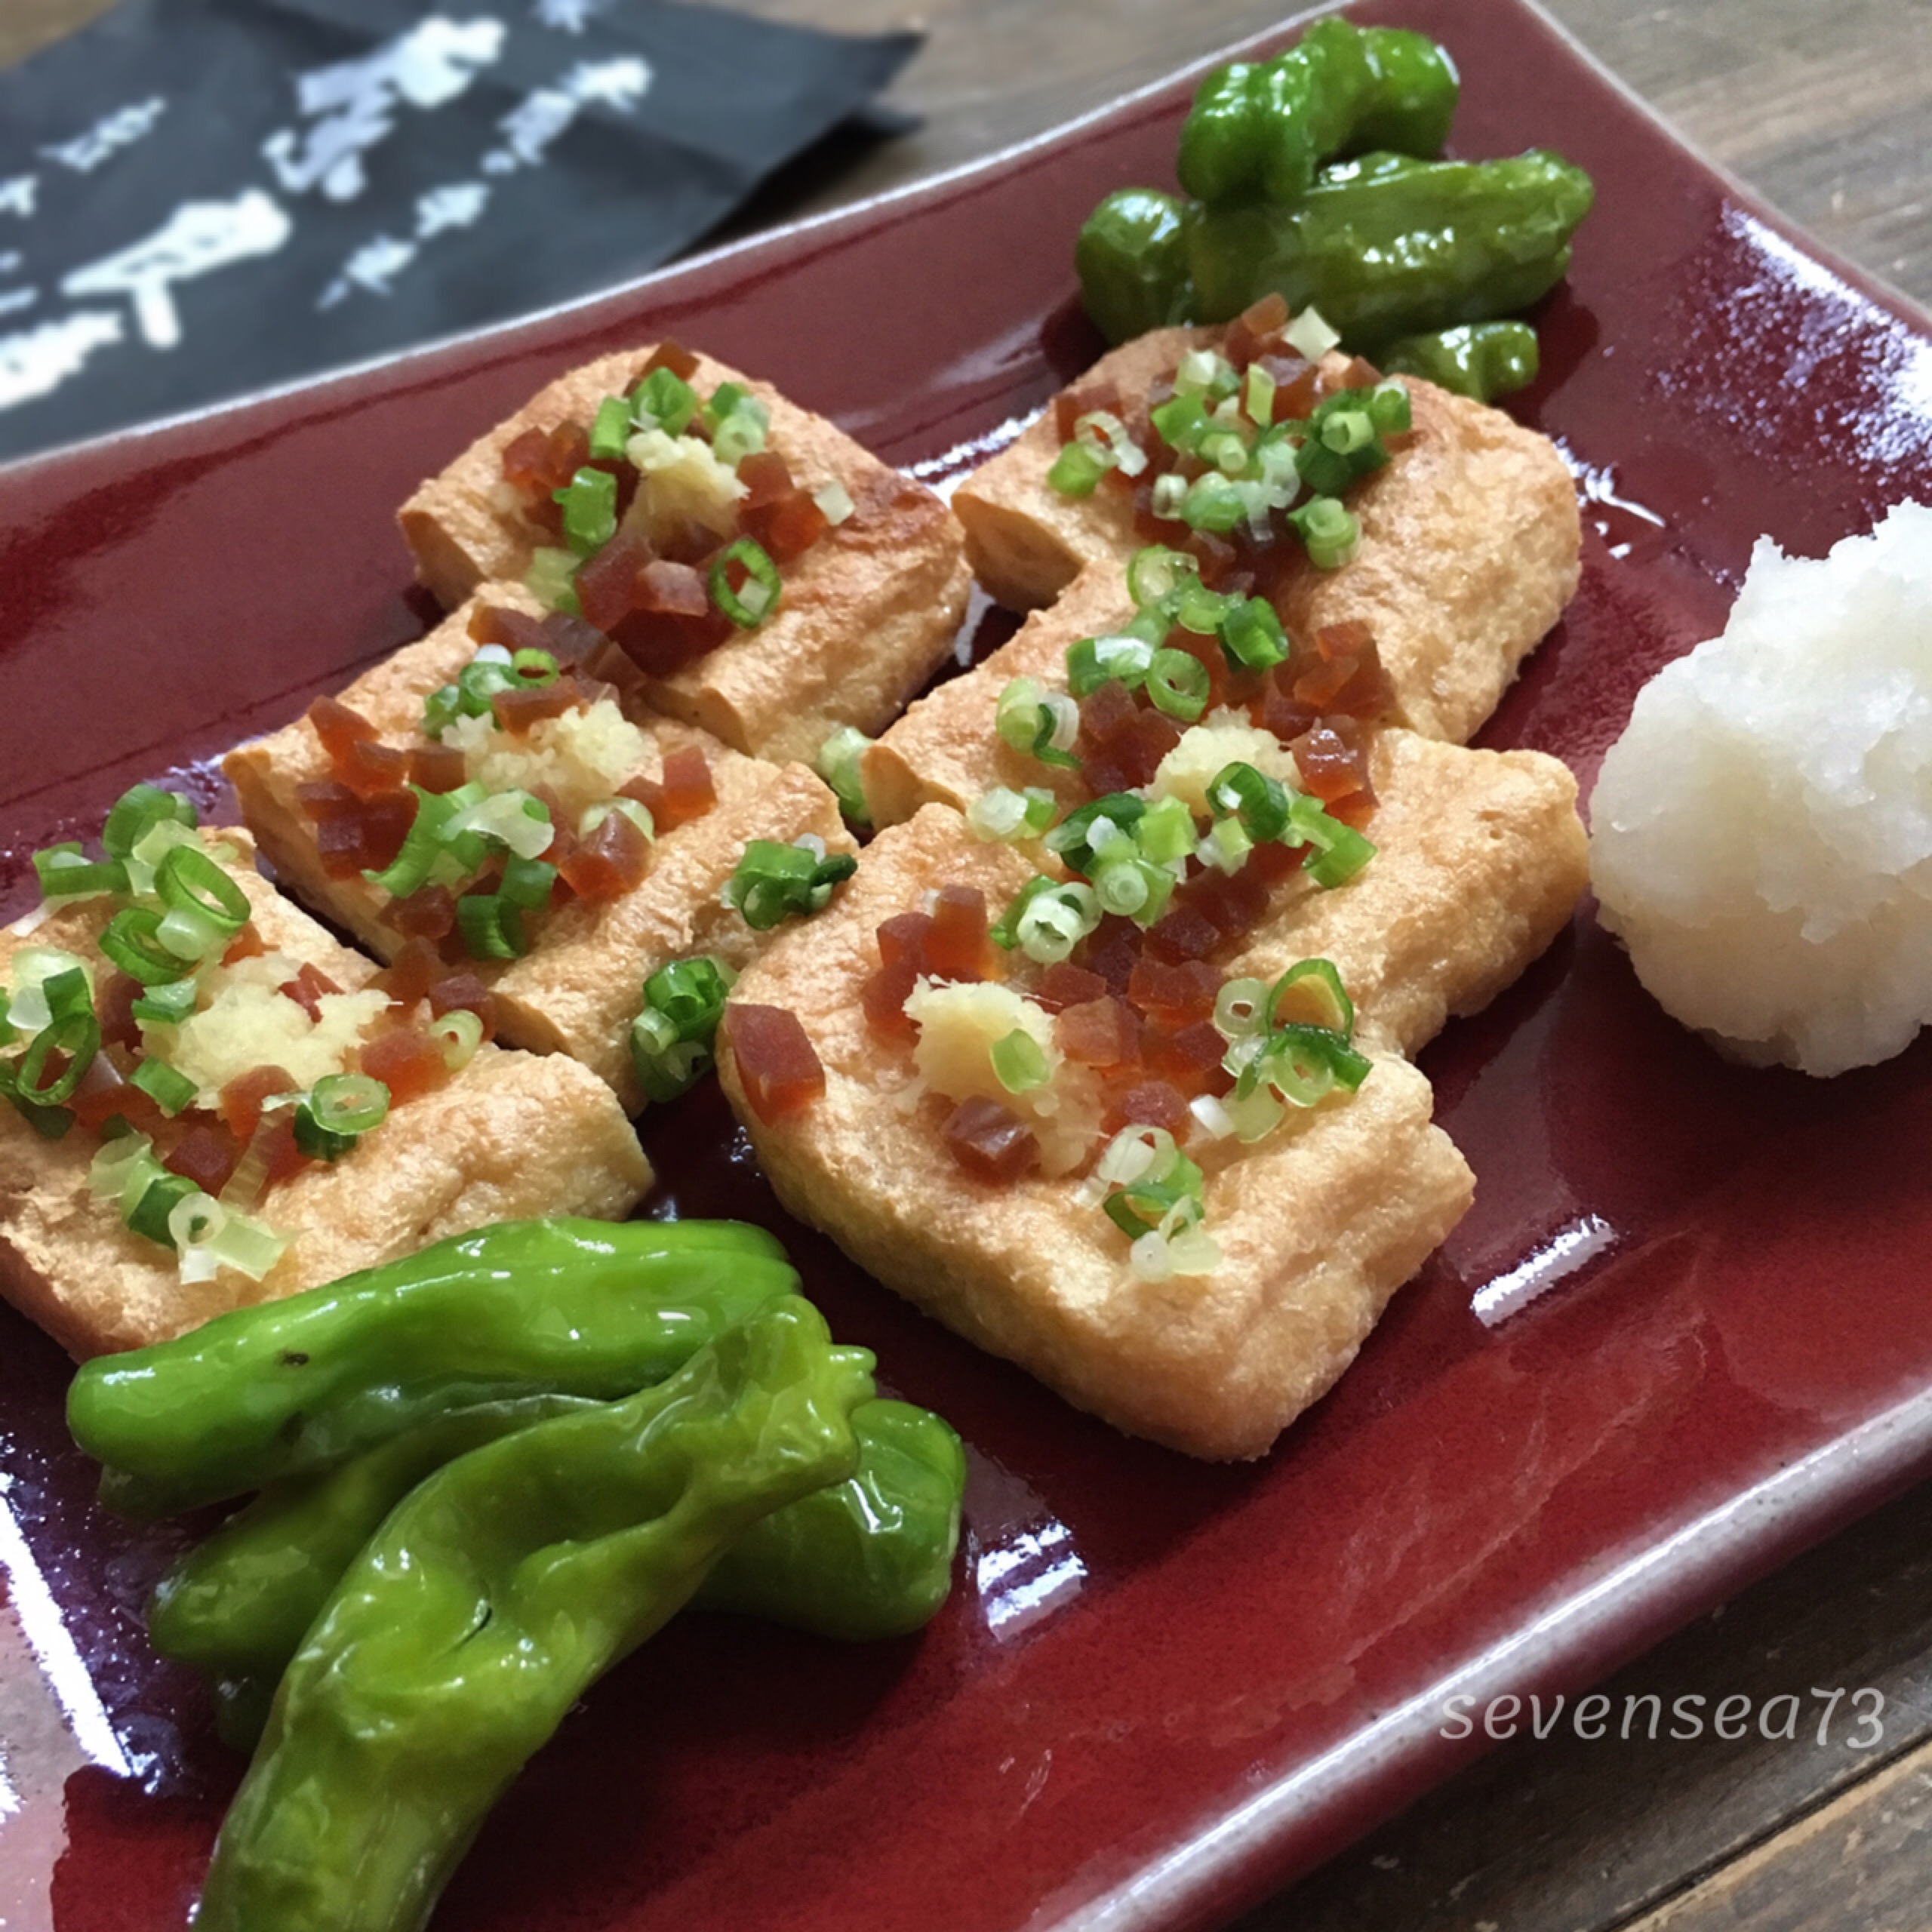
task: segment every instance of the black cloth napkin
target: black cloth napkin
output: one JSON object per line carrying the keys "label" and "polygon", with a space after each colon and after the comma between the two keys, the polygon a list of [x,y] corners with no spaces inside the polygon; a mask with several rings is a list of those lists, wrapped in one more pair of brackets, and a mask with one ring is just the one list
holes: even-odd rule
{"label": "black cloth napkin", "polygon": [[0,77],[0,457],[15,456],[377,355],[612,285],[667,260],[718,226],[777,169],[865,106],[918,48],[916,34],[849,38],[663,0],[128,0],[95,26]]}

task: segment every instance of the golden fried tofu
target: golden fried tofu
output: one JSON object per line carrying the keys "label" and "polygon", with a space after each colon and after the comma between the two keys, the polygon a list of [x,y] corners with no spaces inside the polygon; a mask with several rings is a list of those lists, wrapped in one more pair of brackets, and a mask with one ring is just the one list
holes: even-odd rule
{"label": "golden fried tofu", "polygon": [[[631,1112],[644,1105],[626,1044],[646,977],[668,961],[704,953],[736,969],[747,963],[764,939],[719,897],[749,841],[761,838],[787,844],[811,834],[838,851],[854,849],[833,794],[811,770],[741,755],[685,724],[650,713],[627,694],[623,706],[641,733],[647,761],[631,776],[654,777],[666,755],[694,746],[705,752],[718,795],[709,812],[656,838],[650,871],[636,888],[613,902],[571,901],[545,918],[524,958],[473,965],[495,993],[503,1038],[536,1052],[568,1054],[605,1081]],[[404,937],[383,918],[388,897],[358,872],[340,879],[326,872],[299,788],[331,777],[331,763],[315,727],[306,718],[228,753],[223,766],[261,849],[288,886],[386,959],[401,950]],[[421,744],[424,699],[455,677],[476,654],[466,626],[475,604],[494,604],[533,612],[539,607],[519,586],[491,585],[426,637],[374,667],[340,695],[392,745]]]}
{"label": "golden fried tofu", "polygon": [[[701,355],[692,383],[703,397],[727,381],[743,386],[770,411],[770,448],[784,457],[796,481],[810,488],[835,479],[851,497],[853,513],[783,571],[783,599],[774,614],[677,672],[645,681],[650,703],[743,752],[811,763],[832,731],[846,724],[875,735],[929,679],[952,648],[971,583],[958,522],[937,495],[875,458],[827,421],[795,405],[771,386]],[[603,399],[629,392],[649,356],[649,349],[604,357],[559,379],[419,488],[401,510],[401,524],[423,582],[449,608],[486,581],[521,580],[537,546],[553,540],[525,518],[503,482],[503,452],[520,433],[574,421],[588,425]]]}
{"label": "golden fried tofu", "polygon": [[749,1109],[728,1040],[720,1055],[724,1085],[780,1197],[791,1212],[824,1230],[861,1266],[974,1343],[1016,1361],[1072,1401],[1124,1429],[1204,1458],[1254,1458],[1346,1367],[1396,1287],[1409,1278],[1470,1204],[1472,1177],[1448,1138],[1432,1125],[1427,1081],[1401,1058],[1380,1052],[1358,1094],[1324,1103],[1254,1149],[1204,1152],[1206,1220],[1223,1254],[1211,1274],[1150,1282],[1129,1267],[1127,1240],[1097,1206],[1081,1205],[1076,1180],[1032,1176],[1002,1186],[971,1178],[954,1162],[940,1136],[945,1103],[918,1097],[909,1051],[882,1041],[866,1025],[859,995],[878,962],[875,928],[943,884],[976,885],[997,906],[1022,884],[1032,868],[1011,849],[972,842],[952,813],[934,807],[875,839],[856,878],[830,910],[774,945],[740,981],[734,1000],[785,1008],[798,1016],[826,1069],[823,1097],[770,1125]]}
{"label": "golden fried tofu", "polygon": [[[309,1166],[269,1192],[257,1214],[294,1242],[260,1283],[227,1268],[208,1282],[183,1284],[172,1251],[125,1227],[114,1201],[95,1199],[88,1185],[89,1165],[100,1143],[81,1128],[45,1140],[14,1108],[0,1104],[0,1291],[78,1358],[165,1340],[235,1306],[282,1297],[412,1252],[426,1244],[494,1221],[559,1213],[623,1219],[651,1183],[651,1169],[619,1105],[604,1083],[574,1063],[485,1046],[446,1087],[395,1106],[379,1128],[335,1163]],[[375,968],[336,941],[255,874],[245,833],[210,833],[241,850],[234,871],[252,906],[252,922],[269,950],[315,966],[346,993],[362,988]],[[11,980],[14,957],[24,946],[55,946],[78,955],[95,970],[97,989],[112,970],[94,949],[108,902],[75,904],[0,932],[0,980]]]}
{"label": "golden fried tofu", "polygon": [[[1389,465],[1349,490],[1346,500],[1361,526],[1356,555],[1337,571],[1300,570],[1281,598],[1280,616],[1296,635],[1358,619],[1369,623],[1395,694],[1398,721],[1429,737],[1465,742],[1494,709],[1524,659],[1559,617],[1578,583],[1580,528],[1574,483],[1555,446],[1503,414],[1409,377],[1414,430],[1398,441]],[[1050,603],[1090,568],[1121,580],[1122,568],[1144,540],[1134,529],[1131,497],[1104,487],[1084,499],[1063,497],[1046,480],[1060,445],[1051,407],[1016,441],[962,481],[952,497],[976,574],[995,598],[1021,610]],[[1100,358],[1080,386],[1111,380],[1124,396],[1142,394],[1189,349],[1219,341],[1218,329],[1155,331]]]}

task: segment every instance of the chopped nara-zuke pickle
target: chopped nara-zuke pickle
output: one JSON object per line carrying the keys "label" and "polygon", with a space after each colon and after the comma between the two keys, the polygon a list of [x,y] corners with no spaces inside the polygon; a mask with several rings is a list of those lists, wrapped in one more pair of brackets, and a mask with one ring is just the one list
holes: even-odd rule
{"label": "chopped nara-zuke pickle", "polygon": [[673,343],[658,347],[624,392],[603,396],[585,420],[528,428],[508,442],[501,457],[503,484],[543,540],[536,549],[528,586],[551,608],[583,618],[652,675],[667,676],[741,632],[757,630],[783,603],[786,571],[854,512],[852,496],[838,477],[797,475],[784,452],[771,445],[771,410],[745,383],[731,379],[702,385],[699,360]]}
{"label": "chopped nara-zuke pickle", "polygon": [[748,1104],[761,1121],[769,1124],[800,1111],[823,1095],[826,1084],[825,1068],[798,1017],[787,1008],[734,1002],[726,1007],[721,1023],[735,1061],[738,1078]]}

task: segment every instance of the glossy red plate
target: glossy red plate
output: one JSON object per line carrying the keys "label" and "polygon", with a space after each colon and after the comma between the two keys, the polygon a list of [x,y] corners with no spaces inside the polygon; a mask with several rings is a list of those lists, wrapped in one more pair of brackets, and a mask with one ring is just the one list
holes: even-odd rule
{"label": "glossy red plate", "polygon": [[[1829,1084],[1726,1066],[1657,1012],[1587,912],[1515,989],[1427,1053],[1442,1118],[1480,1177],[1476,1209],[1395,1306],[1340,1387],[1258,1466],[1209,1468],[1118,1437],[914,1314],[782,1217],[712,1094],[650,1117],[666,1203],[778,1226],[842,1337],[875,1346],[896,1388],[948,1414],[973,1447],[967,1543],[955,1600],[921,1639],[847,1650],[721,1620],[681,1623],[597,1690],[494,1816],[435,1922],[454,1932],[781,1927],[791,1932],[1208,1926],[1308,1867],[1450,1770],[1469,1749],[1440,1736],[1447,1697],[1577,1688],[1931,1464],[1932,1044]],[[205,761],[422,629],[391,510],[420,477],[566,365],[666,331],[760,371],[900,463],[930,462],[1038,404],[1098,348],[1073,303],[1069,250],[1078,220],[1112,186],[1168,177],[1187,77],[978,170],[660,275],[592,304],[329,383],[4,472],[6,886],[19,910],[28,850],[94,823],[127,782]],[[1588,780],[1644,676],[1719,624],[1756,533],[1813,555],[1908,494],[1932,498],[1932,352],[1924,319],[1838,268],[1706,168],[1515,0],[1404,0],[1361,10],[1444,38],[1466,75],[1461,152],[1558,146],[1600,184],[1571,278],[1542,318],[1546,374],[1519,410],[1564,444],[1589,499],[1583,589],[1485,735],[1560,753]],[[198,1689],[146,1654],[138,1606],[180,1537],[100,1517],[59,1420],[67,1364],[24,1321],[0,1320],[0,1545],[12,1611],[0,1623],[0,1916],[9,1927],[149,1932],[181,1927],[237,1766],[215,1745]]]}

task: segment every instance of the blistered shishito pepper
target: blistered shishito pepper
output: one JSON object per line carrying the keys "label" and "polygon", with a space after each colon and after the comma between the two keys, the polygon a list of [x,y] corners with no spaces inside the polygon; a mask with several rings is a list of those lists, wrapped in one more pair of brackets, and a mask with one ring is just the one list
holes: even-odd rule
{"label": "blistered shishito pepper", "polygon": [[[273,1486],[181,1559],[157,1586],[149,1606],[149,1632],[159,1654],[197,1667],[215,1680],[218,1723],[225,1740],[239,1749],[254,1749],[275,1684],[342,1577],[392,1510],[419,1483],[453,1458],[555,1415],[596,1406],[577,1398],[554,1396],[489,1405],[439,1418],[331,1471],[289,1478]],[[905,1634],[928,1621],[949,1593],[965,1469],[958,1437],[940,1417],[906,1404],[879,1399],[862,1404],[851,1418],[861,1454],[854,1475],[762,1518],[727,1553],[697,1594],[699,1606],[740,1611],[851,1641]]]}
{"label": "blistered shishito pepper", "polygon": [[163,1515],[254,1491],[281,1477],[328,1466],[449,1410],[546,1391],[612,1399],[670,1374],[701,1346],[798,1281],[777,1241],[762,1230],[730,1222],[627,1223],[560,1218],[498,1224],[301,1294],[223,1315],[174,1341],[85,1364],[69,1391],[68,1423],[79,1446],[103,1464],[103,1500],[128,1515]]}
{"label": "blistered shishito pepper", "polygon": [[937,1414],[903,1402],[881,1399],[864,1404],[853,1416],[862,1451],[858,1469],[847,1482],[822,1490],[759,1521],[721,1560],[696,1599],[703,1607],[745,1613],[848,1641],[903,1635],[924,1625],[945,1601],[950,1585],[965,1475],[964,1457],[957,1433]]}
{"label": "blistered shishito pepper", "polygon": [[1420,157],[1435,155],[1445,139],[1459,94],[1458,76],[1447,51],[1420,33],[1398,29],[1359,29],[1331,18],[1314,23],[1294,47],[1269,62],[1233,63],[1211,74],[1202,82],[1181,134],[1177,171],[1189,194],[1209,205],[1254,195],[1291,203],[1309,190],[1321,164],[1337,155],[1379,148]]}
{"label": "blistered shishito pepper", "polygon": [[685,1604],[722,1551],[761,1517],[852,1472],[859,1456],[850,1412],[872,1393],[866,1354],[830,1346],[823,1320],[807,1303],[787,1297],[717,1340],[668,1380],[621,1402],[539,1423],[466,1455],[430,1476],[392,1513],[344,1579],[290,1666],[272,1706],[265,1738],[222,1826],[195,1924],[204,1932],[415,1932],[491,1805],[588,1687]]}
{"label": "blistered shishito pepper", "polygon": [[1197,321],[1230,320],[1262,295],[1278,291],[1296,311],[1312,304],[1350,345],[1367,351],[1394,337],[1493,318],[1528,306],[1560,280],[1570,263],[1570,237],[1590,207],[1593,189],[1588,175],[1546,149],[1484,162],[1426,162],[1378,155],[1330,170],[1294,207],[1259,204],[1191,209],[1185,230]]}
{"label": "blistered shishito pepper", "polygon": [[1447,390],[1484,403],[1532,383],[1539,372],[1540,354],[1536,331],[1521,321],[1475,322],[1452,328],[1401,337],[1380,349],[1376,358],[1387,374],[1416,375]]}
{"label": "blistered shishito pepper", "polygon": [[1175,196],[1150,189],[1131,188],[1115,192],[1103,199],[1082,226],[1075,242],[1075,265],[1087,312],[1110,342],[1118,344],[1147,331],[1192,320],[1192,293],[1185,243],[1186,205]]}

